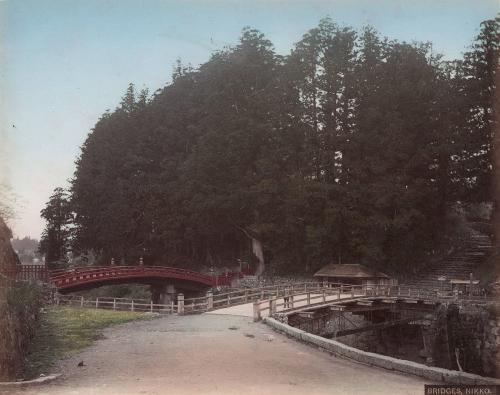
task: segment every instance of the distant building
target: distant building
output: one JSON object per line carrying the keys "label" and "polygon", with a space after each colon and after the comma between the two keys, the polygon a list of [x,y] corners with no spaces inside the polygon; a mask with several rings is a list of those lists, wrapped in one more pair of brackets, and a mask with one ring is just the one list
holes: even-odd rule
{"label": "distant building", "polygon": [[388,285],[392,283],[391,278],[386,274],[360,264],[328,264],[315,273],[314,277],[319,278],[323,281],[333,283],[338,283],[354,285]]}

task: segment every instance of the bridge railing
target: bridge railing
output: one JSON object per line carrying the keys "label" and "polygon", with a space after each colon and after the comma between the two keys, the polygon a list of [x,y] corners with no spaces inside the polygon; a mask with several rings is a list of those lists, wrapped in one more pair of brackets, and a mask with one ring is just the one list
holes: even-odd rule
{"label": "bridge railing", "polygon": [[309,306],[319,306],[336,300],[363,297],[384,296],[389,298],[414,299],[418,301],[449,302],[493,302],[498,300],[491,298],[443,293],[437,291],[403,287],[391,285],[354,285],[335,283],[309,282],[311,283],[299,283],[287,286],[270,286],[259,288],[242,289],[218,294],[209,293],[205,296],[185,299],[180,293],[177,300],[167,304],[158,304],[146,299],[135,299],[104,297],[90,299],[74,295],[56,295],[56,304],[63,305],[120,310],[156,312],[162,314],[188,314],[199,313],[247,303],[253,303],[254,319],[259,320],[263,314],[272,315],[276,313],[291,311]]}
{"label": "bridge railing", "polygon": [[[264,313],[271,316],[279,312],[290,311],[297,308],[320,306],[336,300],[357,298],[365,296],[369,293],[369,287],[360,285],[332,284],[325,286],[318,288],[314,288],[305,292],[301,290],[293,293],[279,294],[266,300],[261,299],[254,302],[253,307],[253,311],[254,321],[259,321]],[[376,293],[382,293],[387,290],[378,289]]]}

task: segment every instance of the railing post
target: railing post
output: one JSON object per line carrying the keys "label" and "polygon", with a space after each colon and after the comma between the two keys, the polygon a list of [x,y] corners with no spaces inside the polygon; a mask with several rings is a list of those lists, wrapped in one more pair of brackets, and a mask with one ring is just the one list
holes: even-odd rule
{"label": "railing post", "polygon": [[294,308],[294,297],[292,293],[290,296],[289,302],[290,300],[290,304],[289,308],[291,305],[291,308]]}
{"label": "railing post", "polygon": [[98,304],[99,298],[97,297],[96,299],[95,306],[96,310],[98,308]]}
{"label": "railing post", "polygon": [[83,307],[84,305],[84,298],[85,297],[81,296],[80,303],[80,307]]}
{"label": "railing post", "polygon": [[247,302],[248,300],[248,290],[245,290],[244,293],[244,301]]}
{"label": "railing post", "polygon": [[272,317],[276,312],[276,302],[277,298],[271,298],[269,301],[269,316]]}
{"label": "railing post", "polygon": [[179,293],[177,299],[178,305],[177,312],[179,315],[183,315],[184,313],[184,295],[181,293]]}
{"label": "railing post", "polygon": [[153,302],[151,299],[150,304],[150,312],[153,313]]}
{"label": "railing post", "polygon": [[340,286],[337,290],[337,299],[340,300],[341,296],[341,290]]}
{"label": "railing post", "polygon": [[342,295],[343,293],[343,284],[340,284],[340,289],[339,290]]}
{"label": "railing post", "polygon": [[227,304],[229,307],[230,303],[230,295],[228,292],[227,297]]}
{"label": "railing post", "polygon": [[400,285],[398,285],[398,289],[397,294],[399,296],[401,296],[401,290]]}
{"label": "railing post", "polygon": [[307,305],[310,305],[311,303],[311,293],[309,292],[308,291],[306,295],[307,297]]}
{"label": "railing post", "polygon": [[213,308],[213,294],[210,290],[207,294],[207,310],[212,310]]}
{"label": "railing post", "polygon": [[116,310],[116,298],[114,298],[113,301],[113,310]]}
{"label": "railing post", "polygon": [[326,302],[326,293],[324,289],[322,291],[322,296],[323,302]]}
{"label": "railing post", "polygon": [[260,299],[263,300],[264,298],[264,290],[261,290],[261,294]]}
{"label": "railing post", "polygon": [[134,301],[132,298],[131,303],[131,311],[134,311]]}
{"label": "railing post", "polygon": [[175,305],[173,299],[171,302],[171,308],[170,313],[173,314],[174,314],[174,307]]}
{"label": "railing post", "polygon": [[260,303],[259,301],[255,301],[253,304],[253,314],[254,322],[257,322],[261,320]]}
{"label": "railing post", "polygon": [[355,294],[354,290],[354,286],[351,286],[351,298],[354,298]]}

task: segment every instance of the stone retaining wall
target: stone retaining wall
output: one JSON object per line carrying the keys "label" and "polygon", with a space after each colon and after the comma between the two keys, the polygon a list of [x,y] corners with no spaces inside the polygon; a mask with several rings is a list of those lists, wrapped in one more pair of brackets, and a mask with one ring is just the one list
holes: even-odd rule
{"label": "stone retaining wall", "polygon": [[444,382],[452,384],[456,384],[471,385],[475,384],[496,385],[500,384],[500,380],[492,378],[480,376],[468,373],[427,366],[422,364],[368,352],[363,351],[346,345],[336,341],[311,334],[278,321],[277,320],[266,316],[263,321],[274,329],[306,343],[314,345],[338,356],[346,357],[355,361],[386,369],[419,376],[428,379],[433,382]]}

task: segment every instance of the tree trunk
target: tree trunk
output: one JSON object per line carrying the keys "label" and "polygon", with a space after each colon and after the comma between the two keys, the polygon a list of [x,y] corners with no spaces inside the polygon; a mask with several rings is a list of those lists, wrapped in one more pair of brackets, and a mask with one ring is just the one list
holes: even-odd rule
{"label": "tree trunk", "polygon": [[264,272],[265,266],[263,251],[262,243],[258,240],[252,237],[251,242],[252,240],[252,251],[258,260],[258,264],[255,275],[259,276]]}
{"label": "tree trunk", "polygon": [[[494,246],[496,251],[500,250],[500,131],[497,129],[500,124],[499,116],[500,112],[500,94],[499,89],[496,89],[493,107],[493,141],[492,145],[493,157],[492,161],[493,165],[492,178],[493,176],[493,214],[492,223],[494,239]],[[496,86],[500,88],[500,73],[496,73]]]}

